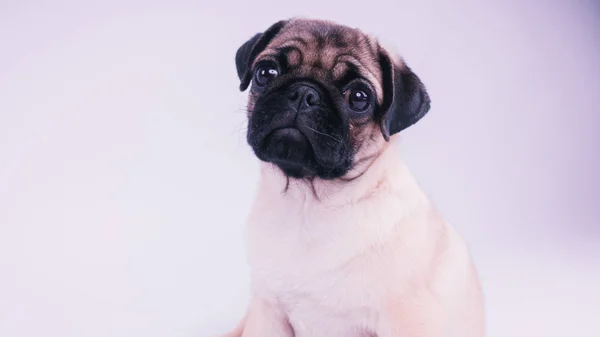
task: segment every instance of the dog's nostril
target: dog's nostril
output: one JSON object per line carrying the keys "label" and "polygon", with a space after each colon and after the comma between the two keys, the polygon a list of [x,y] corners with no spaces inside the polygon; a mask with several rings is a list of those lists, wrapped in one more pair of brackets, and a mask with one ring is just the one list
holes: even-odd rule
{"label": "dog's nostril", "polygon": [[318,104],[318,99],[315,94],[314,94],[310,92],[306,94],[305,99],[307,105],[309,106],[313,106]]}
{"label": "dog's nostril", "polygon": [[296,90],[292,91],[292,92],[288,94],[288,98],[292,101],[296,101],[299,97],[299,93],[298,90]]}

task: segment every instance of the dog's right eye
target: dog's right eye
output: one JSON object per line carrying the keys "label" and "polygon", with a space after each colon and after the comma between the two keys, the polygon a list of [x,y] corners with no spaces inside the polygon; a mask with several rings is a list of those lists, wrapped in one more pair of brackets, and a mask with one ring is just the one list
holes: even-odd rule
{"label": "dog's right eye", "polygon": [[279,75],[279,73],[276,67],[272,65],[263,65],[258,67],[255,73],[255,82],[258,86],[263,87],[269,84],[270,81]]}

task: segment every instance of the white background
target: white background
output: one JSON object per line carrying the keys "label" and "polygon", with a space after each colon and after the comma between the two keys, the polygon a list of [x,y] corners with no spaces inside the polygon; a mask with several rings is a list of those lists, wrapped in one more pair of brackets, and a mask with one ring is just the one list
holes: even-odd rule
{"label": "white background", "polygon": [[428,194],[469,245],[484,283],[489,336],[600,336],[600,134],[600,5],[593,1],[443,1],[281,2],[162,2],[145,1],[81,3],[6,1],[0,1],[0,337],[140,337],[213,336],[235,326],[248,301],[248,275],[241,235],[258,176],[258,164],[245,143],[244,93],[239,93],[234,62],[235,51],[248,38],[278,20],[298,15],[330,19],[366,30],[394,46],[427,86],[433,101],[429,116],[403,134],[403,156]]}

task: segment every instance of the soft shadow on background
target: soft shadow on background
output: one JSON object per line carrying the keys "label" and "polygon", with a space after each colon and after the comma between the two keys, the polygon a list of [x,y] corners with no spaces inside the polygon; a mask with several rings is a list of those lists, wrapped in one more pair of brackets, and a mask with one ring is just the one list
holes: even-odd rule
{"label": "soft shadow on background", "polygon": [[234,63],[235,50],[250,36],[280,19],[298,15],[330,19],[373,33],[394,47],[427,85],[433,101],[431,112],[422,122],[402,134],[402,154],[423,187],[469,245],[480,272],[485,290],[489,336],[598,336],[600,329],[600,127],[600,4],[596,1],[347,1],[249,2],[207,1],[168,2],[142,1],[95,2],[91,4],[5,0],[0,6],[0,336],[7,337],[166,337],[212,336],[236,325],[248,301],[249,280],[241,234],[258,176],[258,165],[245,142],[244,94],[239,92]]}

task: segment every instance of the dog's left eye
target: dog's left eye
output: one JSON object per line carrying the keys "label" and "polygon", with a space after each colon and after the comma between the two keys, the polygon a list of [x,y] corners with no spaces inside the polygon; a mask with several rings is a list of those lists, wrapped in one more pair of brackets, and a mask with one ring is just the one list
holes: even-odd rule
{"label": "dog's left eye", "polygon": [[344,94],[349,105],[351,109],[358,112],[362,112],[366,110],[369,106],[369,102],[370,100],[368,92],[359,88],[352,88],[347,90]]}
{"label": "dog's left eye", "polygon": [[278,69],[271,65],[264,65],[259,67],[258,67],[255,74],[255,82],[258,86],[263,87],[267,85],[270,81],[279,75]]}

